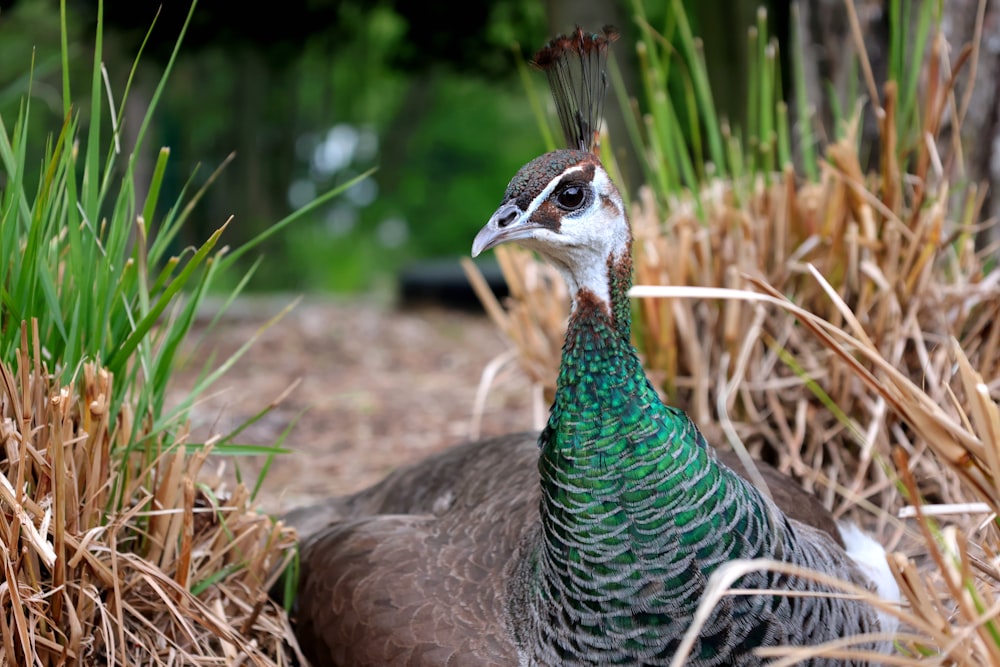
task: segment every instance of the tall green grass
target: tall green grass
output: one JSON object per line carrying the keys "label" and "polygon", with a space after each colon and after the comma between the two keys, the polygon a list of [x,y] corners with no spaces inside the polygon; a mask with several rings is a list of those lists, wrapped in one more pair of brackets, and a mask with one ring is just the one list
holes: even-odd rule
{"label": "tall green grass", "polygon": [[[0,553],[10,594],[0,621],[5,638],[0,664],[203,664],[219,656],[220,643],[262,665],[288,664],[280,610],[265,599],[270,574],[293,553],[293,534],[252,507],[261,480],[251,489],[236,483],[224,501],[200,472],[208,454],[278,453],[283,436],[272,447],[254,448],[236,444],[240,429],[209,445],[187,442],[187,416],[194,402],[253,342],[209,369],[177,406],[167,409],[167,391],[177,357],[210,291],[231,284],[213,324],[247,285],[254,269],[234,276],[236,259],[354,183],[332,190],[235,249],[225,246],[226,219],[201,245],[177,249],[178,234],[216,174],[197,189],[192,178],[174,201],[164,201],[164,177],[170,157],[169,147],[154,149],[145,141],[195,7],[194,3],[142,120],[135,146],[124,147],[120,130],[140,50],[123,91],[110,89],[103,67],[103,4],[99,1],[92,73],[85,85],[71,77],[65,0],[61,4],[63,121],[52,128],[39,128],[31,76],[15,120],[0,115],[0,407],[2,414],[0,473]],[[150,152],[156,157],[148,182],[139,180],[138,161]],[[44,147],[32,142],[41,129],[49,130]]]}
{"label": "tall green grass", "polygon": [[[194,1],[145,114],[134,146],[122,147],[121,126],[132,82],[142,54],[137,54],[123,92],[108,88],[103,71],[103,2],[98,3],[92,74],[85,87],[70,78],[66,1],[61,1],[63,122],[51,129],[40,163],[31,158],[39,147],[29,145],[29,129],[34,121],[32,89],[26,91],[16,119],[0,117],[0,160],[5,174],[0,192],[0,360],[14,364],[16,350],[21,344],[20,323],[36,321],[40,348],[48,369],[66,384],[79,376],[83,362],[95,362],[114,374],[110,404],[112,422],[132,432],[120,434],[130,449],[143,448],[152,456],[173,444],[175,434],[199,394],[233,363],[243,351],[211,370],[181,404],[168,411],[165,405],[168,384],[181,345],[191,329],[207,294],[218,284],[235,285],[223,301],[223,312],[245,287],[254,270],[234,276],[234,262],[269,237],[356,182],[346,183],[278,222],[256,238],[234,249],[224,245],[227,219],[200,245],[177,249],[178,234],[217,172],[198,188],[191,178],[174,201],[162,202],[164,176],[170,156],[170,147],[152,148],[146,138],[196,6]],[[140,157],[155,150],[155,166],[148,182],[140,182],[136,165]],[[116,422],[126,401],[137,418]]]}
{"label": "tall green grass", "polygon": [[[799,3],[792,2],[788,57],[793,80],[790,85],[782,80],[781,50],[764,7],[759,8],[755,24],[747,28],[748,46],[744,72],[727,72],[727,78],[746,77],[748,94],[741,117],[725,118],[717,112],[701,39],[695,35],[681,0],[672,0],[661,24],[651,24],[644,0],[632,0],[631,7],[638,29],[636,55],[641,91],[627,91],[619,69],[612,67],[610,80],[623,107],[631,148],[639,157],[646,179],[662,204],[686,189],[698,189],[713,177],[734,181],[736,196],[746,195],[758,178],[767,182],[777,173],[789,167],[810,182],[818,182],[822,158],[816,124],[817,100],[808,99],[804,66],[804,37],[799,32]],[[889,3],[890,37],[889,81],[896,82],[899,102],[893,110],[899,140],[896,157],[900,164],[908,164],[921,148],[922,113],[917,89],[931,38],[943,18],[941,2],[911,3],[893,0]],[[856,101],[864,88],[845,91],[843,100],[831,89],[826,101],[835,123],[825,133],[833,142],[847,135],[852,118],[842,110],[858,110]],[[849,45],[845,45],[860,82],[866,60]],[[639,107],[629,107],[627,101],[638,96]],[[874,106],[884,98],[880,93],[871,101]]]}

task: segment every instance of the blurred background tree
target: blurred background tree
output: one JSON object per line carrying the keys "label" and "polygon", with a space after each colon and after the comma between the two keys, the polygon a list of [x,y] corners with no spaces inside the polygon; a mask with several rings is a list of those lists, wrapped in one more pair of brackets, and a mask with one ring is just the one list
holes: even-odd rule
{"label": "blurred background tree", "polygon": [[[171,147],[168,181],[175,189],[200,186],[234,153],[192,218],[183,243],[196,243],[232,214],[231,240],[237,244],[327,189],[377,165],[379,171],[317,213],[270,240],[252,287],[259,290],[357,291],[391,287],[400,268],[417,259],[466,255],[471,238],[499,199],[506,182],[521,164],[545,148],[517,69],[517,50],[524,59],[551,34],[580,24],[593,30],[608,22],[621,27],[626,45],[635,26],[629,0],[570,1],[492,0],[475,3],[426,3],[413,0],[288,0],[259,12],[233,0],[212,0],[198,5],[148,145]],[[188,11],[190,3],[153,0],[108,0],[104,6],[107,75],[114,90],[122,90],[136,52],[146,43],[124,116],[123,141],[130,141]],[[0,0],[0,118],[11,119],[27,90],[33,61],[32,104],[50,110],[55,128],[61,119],[58,58],[58,0]],[[789,1],[724,0],[712,3],[684,0],[697,34],[703,35],[718,108],[725,117],[742,119],[745,82],[739,64],[746,55],[746,27],[754,23],[758,5],[768,6],[770,28],[783,42],[788,33]],[[75,66],[89,72],[97,13],[97,0],[68,0],[67,7]],[[816,77],[837,75],[832,45],[849,38],[848,26],[821,21],[827,3],[819,3],[810,15],[817,31],[804,37],[816,46]],[[611,133],[630,189],[639,184],[638,168],[628,160],[629,142],[612,117]],[[859,3],[876,39],[886,0]],[[628,90],[640,91],[630,76],[631,48],[617,48]],[[651,24],[662,25],[671,2],[645,8]],[[820,97],[830,91],[819,86],[812,94]],[[533,77],[541,92],[544,77]],[[46,137],[38,136],[39,154]]]}

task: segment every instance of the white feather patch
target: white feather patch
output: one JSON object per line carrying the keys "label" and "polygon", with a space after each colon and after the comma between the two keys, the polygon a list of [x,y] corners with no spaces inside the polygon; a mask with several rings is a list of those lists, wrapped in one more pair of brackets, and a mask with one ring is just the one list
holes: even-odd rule
{"label": "white feather patch", "polygon": [[[873,538],[851,522],[839,522],[838,527],[846,547],[846,552],[875,585],[878,596],[888,602],[899,603],[901,599],[900,591],[886,560],[886,550]],[[897,617],[880,610],[878,614],[883,632],[894,632],[898,629],[899,621]]]}

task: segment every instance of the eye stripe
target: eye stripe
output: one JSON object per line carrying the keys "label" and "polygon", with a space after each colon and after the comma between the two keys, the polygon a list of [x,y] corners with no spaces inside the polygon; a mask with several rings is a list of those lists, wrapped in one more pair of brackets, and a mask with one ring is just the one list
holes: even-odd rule
{"label": "eye stripe", "polygon": [[607,195],[601,195],[601,203],[603,207],[613,214],[621,213],[615,204],[611,197]]}
{"label": "eye stripe", "polygon": [[533,217],[534,212],[545,202],[547,202],[552,193],[559,187],[566,178],[585,168],[585,164],[571,168],[564,173],[562,178],[558,179],[554,179],[548,183],[544,189],[532,200],[527,209],[527,213],[529,217]]}
{"label": "eye stripe", "polygon": [[504,195],[504,202],[514,202],[521,210],[528,211],[549,196],[554,188],[567,178],[579,181],[588,182],[592,181],[596,170],[596,156],[589,152],[576,150],[557,150],[538,157],[527,164],[512,179]]}

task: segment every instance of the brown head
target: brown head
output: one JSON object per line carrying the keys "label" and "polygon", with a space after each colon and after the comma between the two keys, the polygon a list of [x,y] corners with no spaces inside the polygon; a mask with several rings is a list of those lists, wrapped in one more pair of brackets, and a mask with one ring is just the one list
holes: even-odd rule
{"label": "brown head", "polygon": [[472,251],[473,256],[500,244],[513,241],[539,253],[560,270],[573,294],[585,287],[610,306],[609,266],[630,266],[630,229],[621,196],[595,152],[607,84],[605,66],[609,45],[618,35],[609,27],[601,33],[586,33],[578,28],[574,33],[557,37],[544,46],[535,56],[533,63],[547,73],[560,120],[569,148],[550,152],[536,158],[521,168],[508,185],[501,204],[474,240]]}
{"label": "brown head", "polygon": [[562,273],[572,294],[586,287],[599,298],[610,304],[609,264],[618,266],[629,257],[631,239],[629,225],[621,195],[594,153],[577,150],[561,150],[544,154],[521,168],[508,187],[500,206],[474,240],[472,251],[473,257],[500,244],[513,241],[542,255]]}

